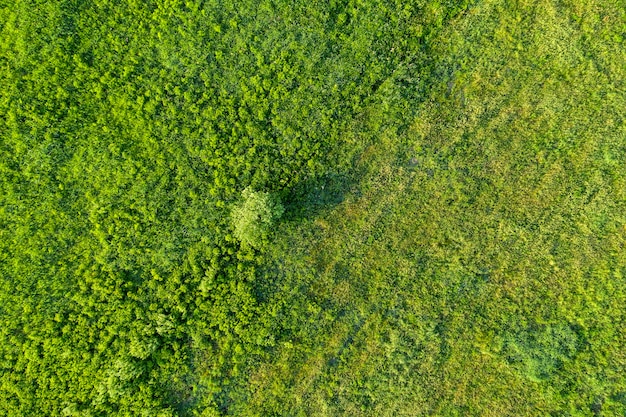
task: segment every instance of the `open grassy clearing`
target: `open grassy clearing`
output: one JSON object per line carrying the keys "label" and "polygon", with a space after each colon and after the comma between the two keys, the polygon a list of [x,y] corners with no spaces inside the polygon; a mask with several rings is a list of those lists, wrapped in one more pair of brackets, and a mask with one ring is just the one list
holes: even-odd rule
{"label": "open grassy clearing", "polygon": [[255,406],[263,410],[267,398],[287,398],[294,414],[319,415],[616,415],[624,412],[625,334],[618,329],[624,321],[625,282],[624,277],[626,125],[624,121],[626,61],[617,22],[624,22],[624,8],[602,4],[578,5],[548,2],[481,2],[453,21],[436,41],[436,64],[428,99],[412,110],[409,128],[383,130],[354,169],[361,175],[340,203],[312,219],[284,224],[278,234],[285,243],[274,254],[284,275],[280,297],[290,294],[298,301],[305,294],[312,316],[293,330],[295,342],[285,343],[275,361],[253,373],[252,382],[258,385]]}

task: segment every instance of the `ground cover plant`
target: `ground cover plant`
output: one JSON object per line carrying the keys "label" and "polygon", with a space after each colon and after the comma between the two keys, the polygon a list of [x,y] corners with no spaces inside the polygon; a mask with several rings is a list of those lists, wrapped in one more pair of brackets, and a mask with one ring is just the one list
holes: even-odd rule
{"label": "ground cover plant", "polygon": [[414,1],[144,1],[0,1],[0,415],[131,416],[456,416],[613,416],[626,414],[626,3],[620,0]]}

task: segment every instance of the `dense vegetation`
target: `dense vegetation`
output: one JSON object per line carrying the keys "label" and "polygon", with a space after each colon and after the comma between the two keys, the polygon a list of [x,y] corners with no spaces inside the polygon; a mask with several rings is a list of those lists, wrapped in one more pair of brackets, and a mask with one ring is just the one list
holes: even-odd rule
{"label": "dense vegetation", "polygon": [[224,1],[0,0],[0,415],[17,416],[272,416],[530,415],[585,416],[626,415],[626,5],[623,0],[430,0]]}

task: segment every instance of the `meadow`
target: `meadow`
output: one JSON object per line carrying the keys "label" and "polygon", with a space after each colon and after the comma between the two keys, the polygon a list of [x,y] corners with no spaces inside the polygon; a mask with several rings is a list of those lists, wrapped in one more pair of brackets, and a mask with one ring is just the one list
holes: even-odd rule
{"label": "meadow", "polygon": [[626,416],[626,3],[622,0],[463,0],[162,1],[0,0],[0,416]]}

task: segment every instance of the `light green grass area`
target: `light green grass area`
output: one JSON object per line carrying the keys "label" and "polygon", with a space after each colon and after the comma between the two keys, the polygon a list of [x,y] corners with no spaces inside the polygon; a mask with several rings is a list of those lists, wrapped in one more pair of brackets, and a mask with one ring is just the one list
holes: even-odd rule
{"label": "light green grass area", "polygon": [[626,4],[622,0],[450,1],[210,1],[112,2],[0,0],[0,416],[626,416]]}
{"label": "light green grass area", "polygon": [[283,225],[283,244],[274,255],[283,272],[287,295],[302,283],[301,272],[307,270],[306,299],[311,305],[311,320],[294,329],[294,338],[304,346],[286,344],[277,359],[252,375],[263,390],[257,391],[258,405],[277,394],[267,389],[282,381],[281,395],[291,399],[291,410],[305,410],[304,415],[622,415],[626,336],[616,326],[624,321],[625,284],[624,277],[626,127],[624,123],[626,58],[621,37],[611,29],[624,20],[624,8],[602,4],[578,6],[548,2],[481,3],[453,21],[435,41],[436,63],[429,97],[414,110],[414,119],[406,131],[385,130],[365,153],[357,168],[365,172],[343,202],[314,219]]}

